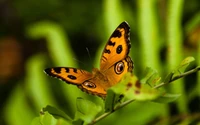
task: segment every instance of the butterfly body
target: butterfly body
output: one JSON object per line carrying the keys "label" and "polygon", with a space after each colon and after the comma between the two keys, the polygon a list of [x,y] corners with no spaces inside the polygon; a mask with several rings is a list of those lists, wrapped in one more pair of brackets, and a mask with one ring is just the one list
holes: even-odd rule
{"label": "butterfly body", "polygon": [[100,65],[100,69],[94,68],[92,69],[92,73],[88,72],[84,70],[75,68],[67,67],[60,67],[48,68],[44,70],[50,76],[58,78],[68,83],[70,83],[76,85],[82,90],[88,93],[102,97],[105,97],[107,89],[118,83],[121,79],[124,74],[128,72],[132,72],[133,68],[133,63],[131,59],[128,55],[130,47],[130,41],[129,37],[130,29],[129,25],[125,22],[122,22],[113,33],[110,38],[105,47],[101,57]]}

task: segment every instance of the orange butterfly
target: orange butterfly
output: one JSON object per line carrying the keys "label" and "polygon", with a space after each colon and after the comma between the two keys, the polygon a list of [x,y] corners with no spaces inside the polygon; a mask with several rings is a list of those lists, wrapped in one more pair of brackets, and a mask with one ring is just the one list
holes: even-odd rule
{"label": "orange butterfly", "polygon": [[58,78],[66,82],[71,84],[76,85],[82,90],[88,93],[95,95],[105,98],[107,89],[118,83],[124,74],[128,72],[132,72],[134,66],[133,65],[133,61],[132,63],[131,57],[128,56],[130,48],[131,48],[130,37],[130,28],[127,22],[122,22],[116,29],[111,36],[108,41],[105,47],[101,57],[100,64],[100,70],[96,68],[93,68],[91,73],[87,71],[80,69],[68,67],[60,67],[48,68],[44,70],[50,76]]}

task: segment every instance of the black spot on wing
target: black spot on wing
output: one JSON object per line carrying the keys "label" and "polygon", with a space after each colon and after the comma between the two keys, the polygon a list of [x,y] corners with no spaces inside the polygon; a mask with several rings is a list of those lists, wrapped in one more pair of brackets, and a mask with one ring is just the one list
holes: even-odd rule
{"label": "black spot on wing", "polygon": [[116,49],[116,53],[119,54],[121,53],[123,49],[122,45],[119,45]]}
{"label": "black spot on wing", "polygon": [[75,68],[73,68],[73,72],[76,73],[77,73],[77,69]]}
{"label": "black spot on wing", "polygon": [[69,73],[69,68],[65,68],[66,72]]}
{"label": "black spot on wing", "polygon": [[104,53],[106,53],[110,54],[112,52],[108,49],[106,49],[105,48]]}
{"label": "black spot on wing", "polygon": [[131,47],[130,36],[130,28],[129,24],[125,21],[123,22],[119,25],[117,29],[120,28],[120,29],[124,29],[125,30],[125,34],[124,35],[127,45],[128,49],[127,54],[128,55]]}
{"label": "black spot on wing", "polygon": [[66,76],[72,80],[76,80],[77,78],[76,77],[72,75],[70,75]]}
{"label": "black spot on wing", "polygon": [[[53,77],[57,77],[57,75],[51,71],[57,72],[53,69],[55,68],[48,68],[43,71],[48,75]],[[58,69],[57,71],[59,71]]]}
{"label": "black spot on wing", "polygon": [[51,74],[51,72],[52,68],[48,68],[44,70],[45,73],[50,74]]}
{"label": "black spot on wing", "polygon": [[121,33],[119,30],[115,30],[112,35],[111,37],[116,37],[120,38],[122,34]]}
{"label": "black spot on wing", "polygon": [[115,42],[110,41],[109,40],[108,45],[113,46],[115,46]]}
{"label": "black spot on wing", "polygon": [[57,67],[58,68],[53,68],[54,71],[59,74],[60,72],[61,74],[61,68]]}
{"label": "black spot on wing", "polygon": [[102,59],[105,63],[107,59],[105,56],[102,56]]}

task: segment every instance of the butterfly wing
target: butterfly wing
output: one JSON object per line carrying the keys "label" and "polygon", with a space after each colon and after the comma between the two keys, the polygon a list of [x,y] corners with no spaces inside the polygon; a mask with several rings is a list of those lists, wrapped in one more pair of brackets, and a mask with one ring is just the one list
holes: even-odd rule
{"label": "butterfly wing", "polygon": [[50,76],[61,79],[62,80],[68,83],[70,83],[78,86],[82,84],[85,81],[92,78],[93,76],[93,74],[84,70],[74,68],[66,67],[56,67],[52,68],[48,68],[43,71]]}
{"label": "butterfly wing", "polygon": [[95,78],[93,74],[84,70],[74,68],[64,67],[55,67],[53,68],[48,68],[43,71],[50,76],[61,79],[67,83],[74,84],[72,85],[77,85],[81,90],[90,94],[97,95],[101,97],[105,97],[106,93],[106,91],[102,85],[97,83],[99,83],[99,80]]}
{"label": "butterfly wing", "polygon": [[127,22],[122,22],[116,29],[112,34],[107,43],[102,54],[100,62],[100,71],[104,71],[109,68],[117,62],[126,58],[128,54],[131,47],[130,38],[130,27]]}
{"label": "butterfly wing", "polygon": [[110,86],[112,86],[119,82],[125,73],[126,74],[128,72],[132,72],[132,71],[134,67],[133,63],[130,57],[128,55],[126,58],[122,60],[117,62],[112,66],[104,72],[105,76],[110,76],[108,77]]}

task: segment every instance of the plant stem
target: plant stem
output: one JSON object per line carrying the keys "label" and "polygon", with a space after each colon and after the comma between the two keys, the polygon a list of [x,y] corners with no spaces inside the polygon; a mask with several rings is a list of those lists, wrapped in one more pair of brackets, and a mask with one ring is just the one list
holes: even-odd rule
{"label": "plant stem", "polygon": [[129,104],[134,101],[136,100],[134,99],[130,99],[132,100],[128,100],[122,103],[111,111],[109,112],[107,112],[98,117],[92,121],[89,125],[92,125],[104,118],[111,114],[112,113],[125,106]]}
{"label": "plant stem", "polygon": [[[117,110],[129,104],[134,101],[135,101],[135,99],[132,99],[128,100],[122,103],[118,106],[113,109],[112,111],[108,112],[105,113],[93,120],[89,125],[92,125],[104,118],[106,117]],[[172,82],[183,77],[199,71],[200,71],[200,66],[196,67],[195,69],[193,69],[181,74],[174,77],[172,77],[172,79],[167,83],[165,83],[163,82],[153,88],[155,89],[160,88],[160,87]]]}
{"label": "plant stem", "polygon": [[158,88],[162,87],[162,86],[170,83],[185,76],[189,75],[196,72],[200,70],[200,66],[196,67],[196,68],[183,73],[174,77],[172,77],[172,79],[167,83],[165,83],[163,82],[153,88],[156,88],[154,89]]}

